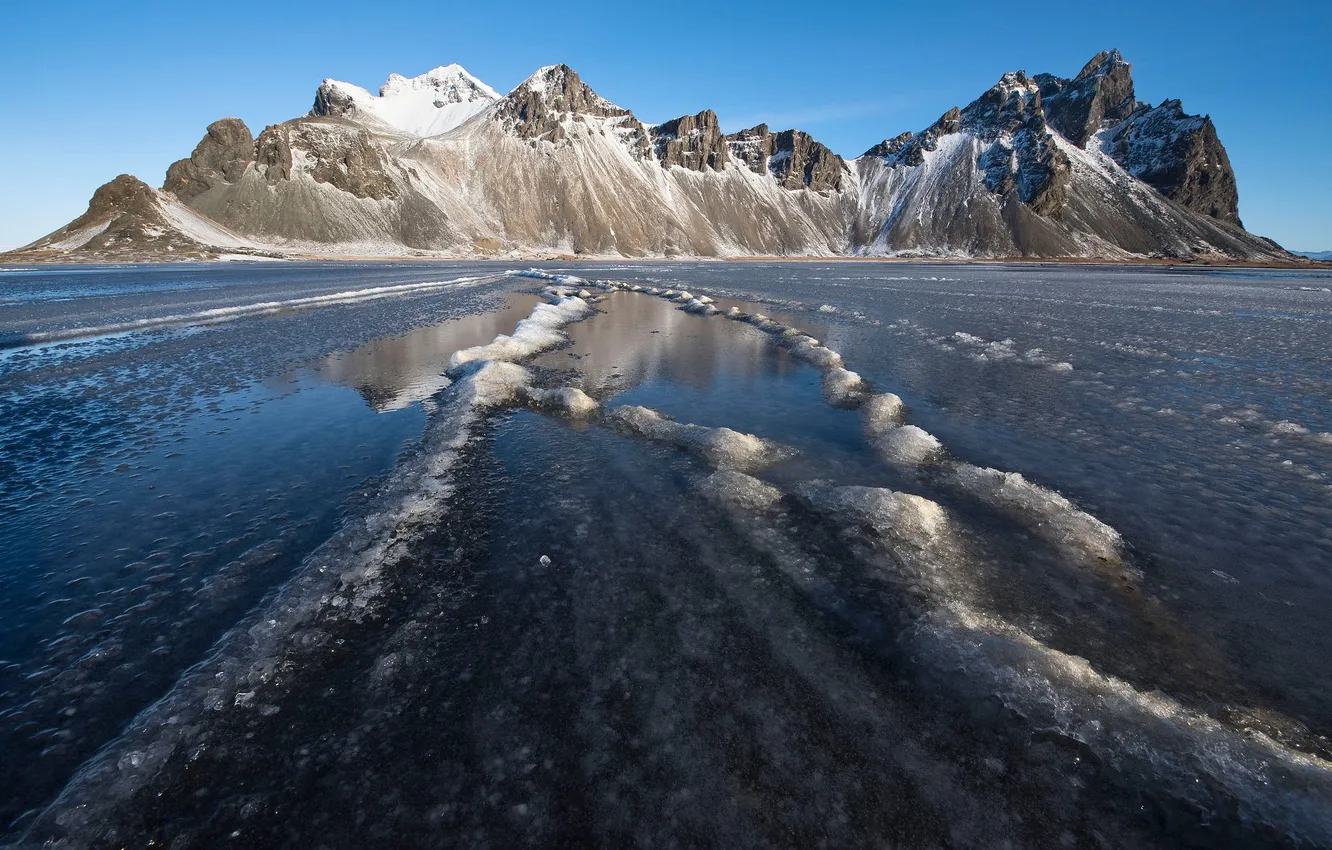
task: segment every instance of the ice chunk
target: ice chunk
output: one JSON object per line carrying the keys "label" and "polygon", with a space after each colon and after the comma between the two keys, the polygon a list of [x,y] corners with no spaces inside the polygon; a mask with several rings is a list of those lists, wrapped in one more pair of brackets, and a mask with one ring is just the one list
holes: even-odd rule
{"label": "ice chunk", "polygon": [[892,393],[882,393],[874,395],[862,404],[861,409],[865,417],[867,434],[872,438],[880,437],[889,430],[901,426],[905,419],[905,405],[900,397]]}
{"label": "ice chunk", "polygon": [[942,507],[931,500],[915,495],[882,488],[858,486],[837,487],[826,481],[813,481],[803,485],[797,490],[798,495],[819,511],[871,526],[877,533],[922,546],[929,544],[943,529],[946,522],[946,515]]}
{"label": "ice chunk", "polygon": [[753,512],[768,510],[780,501],[783,493],[778,488],[752,476],[733,470],[719,470],[707,478],[701,487],[705,494],[730,507]]}
{"label": "ice chunk", "polygon": [[1287,420],[1281,420],[1269,428],[1273,434],[1290,435],[1306,435],[1310,433],[1310,429],[1298,423]]}
{"label": "ice chunk", "polygon": [[924,430],[914,425],[906,425],[889,429],[873,440],[873,445],[884,460],[893,465],[910,467],[926,465],[941,460],[944,454],[944,448],[938,439]]}
{"label": "ice chunk", "polygon": [[520,397],[527,404],[535,408],[552,411],[576,418],[586,418],[596,412],[599,406],[597,402],[582,390],[574,387],[566,387],[555,389],[546,389],[528,386],[521,390]]}
{"label": "ice chunk", "polygon": [[1119,533],[1106,524],[1076,507],[1064,496],[1027,480],[1020,474],[962,463],[957,465],[948,476],[949,482],[970,495],[1001,510],[1027,524],[1048,540],[1101,562],[1120,563],[1122,541]]}
{"label": "ice chunk", "polygon": [[623,405],[609,411],[606,418],[609,423],[633,434],[656,441],[668,443],[701,454],[719,468],[746,470],[755,470],[779,461],[794,454],[794,450],[775,442],[726,428],[709,428],[692,424],[680,423],[650,408]]}
{"label": "ice chunk", "polygon": [[842,407],[857,407],[869,393],[869,387],[858,374],[841,367],[837,367],[825,371],[822,381],[822,387],[825,398],[831,405]]}
{"label": "ice chunk", "polygon": [[719,312],[717,308],[699,299],[695,298],[690,300],[679,308],[686,312],[704,315],[711,315]]}
{"label": "ice chunk", "polygon": [[575,297],[562,297],[554,303],[537,305],[529,317],[519,322],[512,336],[499,335],[490,343],[457,351],[450,360],[450,371],[465,363],[476,360],[519,361],[558,346],[567,340],[562,329],[567,325],[591,315],[594,311],[583,299]]}
{"label": "ice chunk", "polygon": [[552,273],[543,271],[538,269],[529,269],[524,271],[512,270],[506,273],[513,276],[521,277],[555,281],[555,282],[568,285],[582,284],[586,283],[585,279],[573,275]]}
{"label": "ice chunk", "polygon": [[539,564],[543,567],[549,567],[552,562],[548,555],[542,554],[539,559]]}
{"label": "ice chunk", "polygon": [[834,369],[842,366],[842,359],[838,353],[821,345],[811,337],[804,335],[793,337],[786,344],[787,349],[790,354],[822,369]]}
{"label": "ice chunk", "polygon": [[461,381],[460,390],[471,405],[477,407],[497,407],[515,402],[530,384],[531,376],[527,369],[517,364],[499,361],[485,361],[465,374]]}

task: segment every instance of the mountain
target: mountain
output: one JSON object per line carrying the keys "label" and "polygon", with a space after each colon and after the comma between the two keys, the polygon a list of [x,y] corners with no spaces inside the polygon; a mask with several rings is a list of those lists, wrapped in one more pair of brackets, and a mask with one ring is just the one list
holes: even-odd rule
{"label": "mountain", "polygon": [[1293,251],[1294,254],[1305,257],[1312,260],[1324,262],[1332,262],[1332,251]]}
{"label": "mountain", "polygon": [[352,84],[326,79],[317,92],[310,116],[337,116],[364,121],[387,132],[398,132],[413,136],[440,135],[460,125],[500,98],[499,94],[457,64],[437,68],[418,77],[409,79],[396,74],[391,75],[377,96]]}
{"label": "mountain", "polygon": [[950,109],[924,131],[896,134],[849,162],[803,131],[760,126],[727,134],[711,109],[652,125],[602,97],[565,65],[543,67],[503,97],[455,64],[409,79],[394,74],[376,95],[343,81],[324,80],[307,115],[265,128],[257,137],[237,118],[215,121],[189,158],[172,164],[160,192],[123,176],[100,190],[81,219],[18,252],[22,259],[101,260],[213,255],[242,252],[356,255],[855,256],[1019,257],[1301,262],[1275,243],[1248,233],[1241,225],[1234,172],[1210,118],[1188,115],[1177,100],[1154,106],[1137,101],[1130,67],[1116,50],[1098,54],[1073,78],[1010,72],[970,105]]}

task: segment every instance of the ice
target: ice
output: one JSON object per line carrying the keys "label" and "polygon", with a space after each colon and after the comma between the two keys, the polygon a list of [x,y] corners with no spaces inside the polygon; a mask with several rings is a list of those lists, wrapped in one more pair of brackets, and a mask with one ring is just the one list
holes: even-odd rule
{"label": "ice", "polygon": [[703,301],[694,297],[680,308],[686,312],[703,315],[710,315],[718,313],[720,311],[711,304]]}
{"label": "ice", "polygon": [[798,336],[791,339],[785,345],[790,354],[822,369],[833,369],[841,367],[842,359],[838,353],[819,344],[817,340],[807,336]]}
{"label": "ice", "polygon": [[874,447],[887,462],[896,466],[911,467],[923,466],[940,460],[944,454],[944,448],[937,438],[917,426],[911,425],[905,425],[889,429],[873,440]]}
{"label": "ice", "polygon": [[1024,718],[1096,752],[1111,754],[1116,761],[1149,775],[1158,787],[1195,807],[1210,808],[1225,800],[1238,807],[1245,823],[1263,823],[1295,840],[1295,845],[1324,846],[1332,841],[1332,823],[1325,815],[1332,802],[1332,763],[1281,744],[1259,731],[1239,732],[1161,692],[1139,690],[1125,680],[1096,670],[1085,658],[1054,649],[1008,623],[957,603],[936,610],[918,624],[913,641],[925,663],[962,674],[977,694],[994,695]]}
{"label": "ice", "polygon": [[857,407],[869,393],[869,387],[858,374],[841,367],[836,367],[825,371],[822,380],[823,393],[830,404],[840,407]]}
{"label": "ice", "polygon": [[528,390],[532,376],[526,368],[520,365],[500,360],[479,361],[476,367],[463,371],[458,383],[459,390],[473,405],[481,408],[504,406],[518,401]]}
{"label": "ice", "polygon": [[877,533],[922,546],[929,545],[945,528],[946,514],[940,505],[924,497],[883,488],[856,486],[836,486],[826,481],[812,481],[800,486],[796,493],[820,510],[852,519],[856,522],[870,525]]}
{"label": "ice", "polygon": [[599,408],[598,402],[585,393],[582,389],[571,387],[548,389],[527,386],[521,392],[521,397],[526,404],[537,409],[554,411],[573,418],[585,419],[596,413]]}
{"label": "ice", "polygon": [[960,463],[948,473],[948,480],[961,490],[978,499],[1024,520],[1050,541],[1069,548],[1096,561],[1122,563],[1122,539],[1117,531],[1074,505],[1062,495],[1029,481],[1020,474]]}
{"label": "ice", "polygon": [[500,335],[491,343],[462,350],[454,354],[450,362],[451,370],[473,360],[521,361],[562,344],[567,340],[562,330],[569,323],[583,319],[592,314],[593,310],[583,299],[576,297],[561,297],[555,303],[538,305],[530,317],[521,321],[512,336]]}
{"label": "ice", "polygon": [[872,438],[878,437],[905,423],[905,405],[900,397],[892,393],[881,393],[872,396],[862,404],[861,410],[865,418],[867,434]]}
{"label": "ice", "polygon": [[586,279],[575,275],[547,272],[537,269],[529,269],[525,270],[511,270],[505,273],[511,276],[553,281],[566,286],[582,285],[587,283]]}
{"label": "ice", "polygon": [[25,334],[23,342],[36,343],[72,339],[81,339],[120,333],[151,330],[168,327],[215,324],[253,317],[321,307],[341,306],[385,299],[392,299],[477,285],[491,281],[493,277],[466,276],[446,280],[363,288],[305,297],[263,301],[131,320],[115,323],[83,326]]}
{"label": "ice", "polygon": [[1300,436],[1310,434],[1310,429],[1297,423],[1287,420],[1281,420],[1273,425],[1270,430],[1275,434],[1286,435],[1295,435]]}
{"label": "ice", "polygon": [[[125,811],[154,812],[202,771],[172,772],[211,740],[244,747],[246,732],[298,742],[285,721],[305,722],[316,757],[395,748],[449,734],[514,778],[511,784],[462,769],[455,778],[509,798],[490,821],[464,800],[453,811],[488,829],[510,813],[547,815],[566,775],[530,779],[525,767],[567,757],[575,776],[593,751],[647,812],[679,790],[725,774],[729,740],[691,698],[731,684],[725,703],[771,719],[746,739],[766,764],[816,765],[799,791],[835,807],[874,798],[876,775],[926,788],[938,770],[962,778],[931,798],[940,810],[976,811],[959,843],[985,847],[1030,840],[1029,825],[985,816],[991,810],[1069,812],[1049,833],[1074,846],[1138,823],[1138,794],[1153,800],[1145,836],[1206,811],[1216,842],[1246,846],[1275,836],[1327,846],[1332,768],[1311,726],[1325,727],[1324,577],[1312,567],[1326,547],[1328,413],[1322,362],[1299,349],[1320,340],[1326,321],[1277,302],[1260,274],[1226,272],[1221,316],[1176,310],[1166,318],[1131,303],[1148,279],[1153,299],[1188,299],[1207,274],[1125,270],[1041,272],[1072,286],[1019,288],[1034,270],[964,269],[965,289],[857,271],[866,285],[839,288],[833,335],[726,309],[789,350],[822,349],[822,402],[809,371],[765,350],[748,360],[693,342],[703,320],[673,312],[709,305],[703,293],[809,312],[832,293],[802,265],[794,284],[759,269],[628,267],[639,280],[687,282],[692,299],[653,306],[691,334],[662,333],[653,344],[692,346],[691,357],[638,370],[609,348],[626,285],[541,277],[555,306],[581,290],[603,299],[588,345],[525,364],[524,341],[562,345],[566,326],[553,321],[479,347],[501,356],[469,360],[433,389],[423,434],[347,513],[339,532],[209,655],[94,760],[43,822],[92,836]],[[337,654],[335,702],[352,706],[345,729],[303,711],[310,671],[285,664],[294,646]],[[182,577],[135,554],[122,558],[130,617],[160,618],[164,633],[181,634],[157,597]],[[228,801],[263,763],[213,754],[204,780],[217,795],[192,804],[221,822],[241,819]],[[495,565],[434,542],[451,529],[493,520],[491,493],[506,501]],[[481,653],[456,659],[474,688],[457,715],[427,688],[454,689],[456,635],[483,633]],[[52,618],[78,638],[123,609],[77,598]],[[670,732],[624,757],[623,705]],[[57,748],[70,700],[24,717]],[[650,408],[598,407],[613,392],[635,392],[687,420],[730,428],[683,424]],[[252,325],[291,345],[283,315],[200,334],[199,347]],[[394,645],[397,622],[440,637],[435,656]],[[860,376],[897,387],[949,446],[910,423],[901,396],[877,393]],[[1149,584],[1128,565],[1129,547],[1094,511],[1113,518],[1155,571]],[[76,639],[41,643],[56,660],[33,680],[49,690]],[[570,372],[593,369],[598,356],[625,381],[582,386]],[[753,355],[755,333],[709,318],[710,343],[731,333]],[[607,430],[677,446],[710,462],[690,463]],[[393,802],[385,816],[407,825],[439,814]],[[1140,582],[1141,591],[1088,578],[1084,563]],[[1181,351],[1169,372],[1144,368],[1145,351]],[[742,371],[751,393],[694,378]],[[572,655],[581,667],[567,691],[548,688]],[[500,568],[562,565],[525,584]],[[81,595],[81,566],[49,601]],[[389,299],[356,314],[371,335]],[[1076,375],[1057,376],[1049,350],[1079,363]],[[294,779],[277,778],[276,795],[308,779],[293,755]],[[803,727],[809,692],[828,710]],[[822,802],[792,812],[818,829]],[[656,821],[666,837],[692,802]],[[912,338],[902,313],[938,327]],[[369,776],[350,760],[330,783]],[[885,328],[844,327],[861,309]],[[864,419],[824,409],[823,400],[861,408]],[[498,459],[511,481],[485,492]],[[430,310],[433,289],[397,308]],[[515,403],[551,416],[495,415]],[[864,725],[906,717],[911,735],[889,728]],[[831,796],[836,782],[865,789],[860,796]],[[1265,332],[1255,304],[1282,318]],[[277,680],[296,687],[285,702],[272,696]],[[553,418],[588,419],[594,427],[567,427]],[[963,356],[927,344],[943,335]],[[550,724],[511,721],[550,711]],[[109,639],[92,652],[126,653]],[[664,780],[641,768],[669,763]],[[181,596],[217,592],[191,583]],[[420,613],[398,603],[415,593]],[[952,336],[965,326],[979,343]]]}
{"label": "ice", "polygon": [[609,409],[605,415],[607,422],[621,429],[645,438],[674,445],[701,454],[717,467],[745,471],[756,471],[793,455],[795,450],[774,442],[727,428],[709,428],[692,424],[680,423],[650,408],[635,406],[622,406]]}
{"label": "ice", "polygon": [[780,489],[757,478],[735,470],[719,470],[711,475],[703,482],[702,489],[705,494],[732,508],[750,512],[760,512],[770,509],[782,499],[782,493]]}

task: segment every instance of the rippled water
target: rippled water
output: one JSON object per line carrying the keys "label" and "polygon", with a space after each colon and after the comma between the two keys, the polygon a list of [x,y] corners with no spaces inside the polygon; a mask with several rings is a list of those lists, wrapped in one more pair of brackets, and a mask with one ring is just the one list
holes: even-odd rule
{"label": "rippled water", "polygon": [[[766,314],[826,342],[875,392],[901,395],[908,419],[942,446],[921,462],[886,453],[862,399],[829,405],[826,374],[753,322],[686,313],[660,296],[590,289],[597,314],[566,327],[569,343],[527,361],[538,387],[578,386],[601,405],[589,416],[501,405],[475,420],[464,412],[469,372],[449,369],[451,354],[508,332],[539,303],[530,279],[489,280],[498,267],[210,269],[193,285],[154,269],[140,291],[115,270],[105,289],[57,274],[22,294],[0,276],[0,329],[13,340],[67,327],[50,298],[71,298],[93,335],[0,350],[5,486],[3,589],[16,614],[0,639],[0,703],[11,839],[274,844],[580,844],[1164,846],[1320,845],[1332,839],[1327,608],[1332,599],[1332,413],[1328,278],[1319,274],[885,264],[714,264],[577,268],[578,275],[712,295],[717,309]],[[643,430],[618,413],[641,405],[700,429]],[[723,449],[756,438],[770,449],[737,469]],[[463,279],[455,284],[326,299],[331,294]],[[994,492],[976,469],[1022,474]],[[150,318],[151,328],[99,332]],[[39,811],[72,775],[61,802]]]}

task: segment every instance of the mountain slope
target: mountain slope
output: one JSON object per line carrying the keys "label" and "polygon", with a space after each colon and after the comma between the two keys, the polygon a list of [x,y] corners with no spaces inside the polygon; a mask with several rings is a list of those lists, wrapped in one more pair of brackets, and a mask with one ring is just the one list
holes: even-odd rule
{"label": "mountain slope", "polygon": [[[1221,260],[1240,258],[1288,258],[1279,246],[1244,231],[1238,220],[1233,174],[1208,119],[1183,116],[1176,100],[1155,109],[1135,102],[1127,64],[1114,52],[1096,56],[1073,81],[1011,72],[967,108],[951,110],[919,135],[908,133],[878,144],[857,161],[864,199],[856,225],[857,250],[867,254],[1129,258],[1135,256]],[[1222,188],[1227,178],[1232,191],[1227,196]]]}
{"label": "mountain slope", "polygon": [[66,226],[15,252],[39,260],[67,261],[74,259],[87,262],[108,261],[215,259],[227,254],[269,255],[273,252],[201,215],[167,192],[155,190],[131,175],[123,174],[96,190],[86,212]]}
{"label": "mountain slope", "polygon": [[[1177,100],[1154,106],[1136,101],[1130,67],[1115,50],[1098,54],[1072,79],[1012,72],[967,107],[951,109],[925,131],[892,136],[849,163],[799,129],[771,132],[766,124],[727,135],[711,109],[651,126],[597,94],[567,65],[543,67],[503,97],[454,64],[410,80],[394,74],[377,96],[350,84],[324,80],[309,115],[266,128],[257,138],[236,118],[215,122],[189,158],[173,164],[154,203],[163,210],[182,208],[253,250],[342,254],[691,256],[804,255],[1023,257],[1299,262],[1278,246],[1242,229],[1234,174],[1210,118],[1186,115]],[[123,243],[128,257],[180,249],[144,239],[93,243],[61,249],[105,258]],[[74,245],[69,225],[43,242]],[[145,232],[159,227],[145,210]]]}

